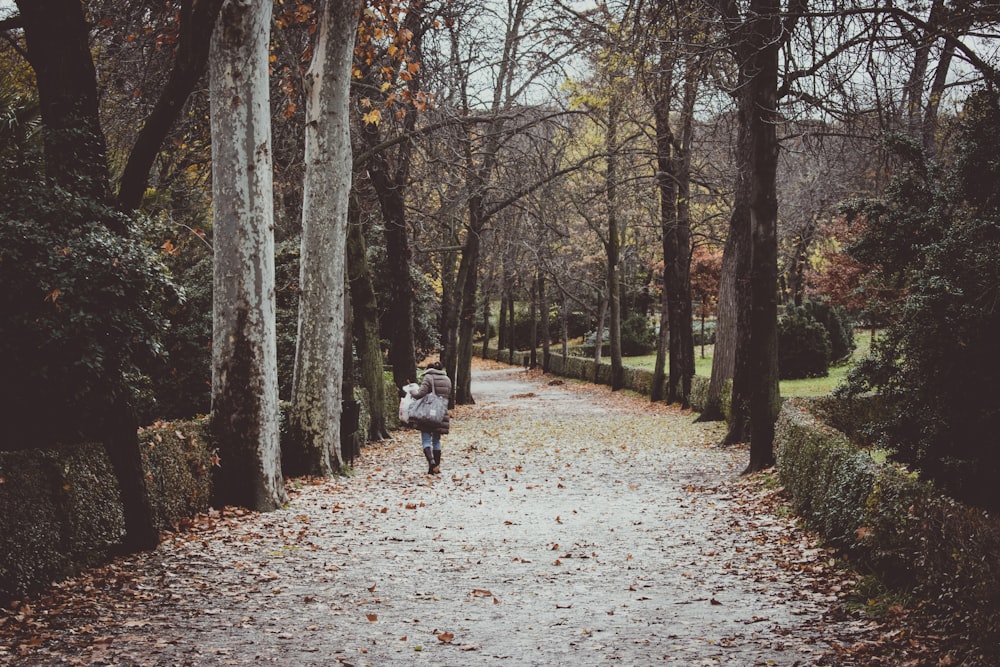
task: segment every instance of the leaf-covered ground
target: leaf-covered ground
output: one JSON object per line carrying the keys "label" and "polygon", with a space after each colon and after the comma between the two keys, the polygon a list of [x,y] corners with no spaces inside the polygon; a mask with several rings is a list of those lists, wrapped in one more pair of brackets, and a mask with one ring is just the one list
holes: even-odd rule
{"label": "leaf-covered ground", "polygon": [[833,555],[797,526],[768,476],[739,477],[747,456],[745,449],[719,449],[720,425],[695,424],[693,414],[585,384],[570,384],[496,364],[480,363],[473,378],[476,405],[457,408],[444,443],[443,474],[427,477],[416,431],[399,431],[393,441],[369,445],[351,477],[290,481],[291,502],[285,510],[261,515],[232,509],[199,518],[182,532],[167,535],[157,551],[124,558],[53,587],[50,593],[0,611],[0,664],[25,665],[596,665],[613,664],[756,665],[950,664],[904,626],[843,612],[856,576],[836,566]]}

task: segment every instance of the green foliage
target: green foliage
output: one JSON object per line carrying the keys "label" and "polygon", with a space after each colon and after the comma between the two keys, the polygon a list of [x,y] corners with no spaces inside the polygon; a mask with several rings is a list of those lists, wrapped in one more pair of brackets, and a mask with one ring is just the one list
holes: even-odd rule
{"label": "green foliage", "polygon": [[791,379],[826,376],[830,361],[831,347],[826,328],[803,309],[790,307],[778,318],[778,358],[780,379]]}
{"label": "green foliage", "polygon": [[883,200],[859,202],[847,209],[852,218],[865,222],[863,232],[850,250],[859,260],[877,267],[871,279],[884,289],[896,289],[900,297],[890,306],[891,320],[882,337],[873,345],[870,356],[851,373],[848,392],[858,394],[874,389],[894,406],[878,425],[886,447],[897,449],[899,459],[913,464],[956,497],[986,508],[1000,509],[1000,443],[1000,415],[993,390],[1000,384],[1000,352],[995,339],[1000,327],[1000,199],[1000,181],[995,180],[1000,141],[995,129],[1000,119],[1000,101],[994,92],[970,96],[960,128],[955,166],[928,164],[903,141],[903,167]]}
{"label": "green foliage", "polygon": [[[656,335],[653,327],[646,316],[638,313],[632,313],[622,321],[620,334],[621,338],[622,355],[630,357],[648,355],[656,349]],[[580,348],[580,353],[591,358],[596,350],[596,331],[591,331],[584,337],[584,341]],[[609,332],[606,326],[603,332],[603,342],[602,354],[610,354],[609,341]]]}
{"label": "green foliage", "polygon": [[[793,504],[811,526],[896,590],[914,593],[947,612],[954,623],[975,635],[978,643],[996,652],[1000,633],[1000,562],[994,557],[1000,550],[1000,520],[941,495],[933,487],[898,465],[878,462],[871,452],[855,447],[841,432],[816,419],[813,410],[817,402],[794,398],[783,406],[776,428],[777,465],[781,481],[792,496]],[[838,409],[827,404],[834,399],[823,399],[822,412],[848,418],[855,403]],[[861,423],[871,416],[871,411],[857,411],[851,430],[860,431]]]}
{"label": "green foliage", "polygon": [[0,501],[0,602],[49,586],[53,580],[67,576],[85,567],[97,564],[119,543],[124,533],[124,521],[116,480],[104,447],[98,444],[88,443],[63,446],[57,449],[42,451],[0,452]]}
{"label": "green foliage", "polygon": [[123,236],[110,231],[114,227],[130,229],[135,227],[107,206],[29,181],[7,182],[0,196],[0,310],[0,356],[6,365],[0,377],[0,427],[7,433],[3,440],[6,447],[100,436],[109,407],[122,397],[134,403],[142,368],[151,365],[162,352],[159,336],[165,325],[162,309],[178,297],[157,254],[132,233]]}
{"label": "green foliage", "polygon": [[212,312],[212,257],[205,256],[194,264],[174,271],[174,277],[183,290],[185,298],[181,302],[172,304],[166,313],[170,323],[163,336],[163,346],[167,353],[166,360],[149,369],[154,391],[154,402],[144,404],[140,423],[148,424],[158,419],[176,419],[208,414],[211,406],[211,362]]}
{"label": "green foliage", "polygon": [[830,355],[832,363],[842,362],[849,358],[855,349],[853,326],[845,309],[841,306],[832,305],[827,299],[806,299],[800,309],[825,327],[831,347]]}
{"label": "green foliage", "polygon": [[692,322],[693,332],[693,340],[695,346],[706,345],[714,345],[716,333],[716,320],[706,320],[703,327],[701,321],[696,319]]}
{"label": "green foliage", "polygon": [[[567,338],[571,340],[582,337],[589,331],[593,329],[594,325],[593,319],[589,314],[578,311],[573,311],[569,313],[567,320]],[[554,321],[552,329],[553,332],[561,332],[561,324]]]}
{"label": "green foliage", "polygon": [[[428,277],[417,271],[415,266],[410,268],[415,292],[414,309],[414,342],[417,352],[418,361],[430,355],[436,354],[441,348],[441,306],[440,299],[432,283]],[[382,325],[384,331],[389,331],[385,327],[393,325],[383,320]],[[378,292],[381,294],[389,292]]]}
{"label": "green foliage", "polygon": [[141,430],[139,437],[143,468],[146,473],[149,499],[152,506],[155,525],[160,530],[174,529],[197,514],[208,510],[211,493],[212,451],[207,439],[208,418],[193,421],[179,422],[157,422]]}
{"label": "green foliage", "polygon": [[148,190],[143,204],[147,214],[143,228],[144,238],[149,245],[160,249],[162,259],[185,298],[166,305],[164,313],[169,323],[162,332],[162,344],[167,356],[160,362],[144,369],[149,377],[152,397],[139,404],[140,424],[147,425],[158,419],[180,419],[209,413],[211,397],[212,287],[213,276],[211,240],[210,201],[195,183],[179,178],[163,188]]}
{"label": "green foliage", "polygon": [[646,316],[640,313],[632,313],[621,323],[621,344],[623,356],[638,356],[650,353],[656,349],[656,335],[653,327]]}

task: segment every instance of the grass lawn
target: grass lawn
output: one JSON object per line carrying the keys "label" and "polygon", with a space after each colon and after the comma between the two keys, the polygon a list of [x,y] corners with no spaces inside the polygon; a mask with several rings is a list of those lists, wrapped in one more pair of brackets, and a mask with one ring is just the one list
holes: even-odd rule
{"label": "grass lawn", "polygon": [[[825,377],[794,380],[781,380],[780,385],[781,396],[819,396],[831,393],[845,378],[854,361],[864,356],[868,351],[871,341],[871,330],[859,330],[854,333],[856,348],[850,360],[846,363],[829,369],[829,375]],[[713,346],[705,346],[704,351],[705,357],[702,356],[702,349],[699,345],[695,350],[695,365],[696,375],[709,377],[711,373]],[[652,370],[655,366],[656,354],[637,357],[628,357],[624,359],[624,365]]]}

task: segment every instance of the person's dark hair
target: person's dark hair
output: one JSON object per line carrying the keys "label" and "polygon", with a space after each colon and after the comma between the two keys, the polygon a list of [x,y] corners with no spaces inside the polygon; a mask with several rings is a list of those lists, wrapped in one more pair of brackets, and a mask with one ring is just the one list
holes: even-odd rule
{"label": "person's dark hair", "polygon": [[427,369],[443,370],[443,366],[442,365],[438,360],[427,365]]}

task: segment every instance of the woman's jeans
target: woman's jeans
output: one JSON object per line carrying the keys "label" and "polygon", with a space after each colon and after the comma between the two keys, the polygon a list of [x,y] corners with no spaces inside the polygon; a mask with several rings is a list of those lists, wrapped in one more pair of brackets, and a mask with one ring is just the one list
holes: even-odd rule
{"label": "woman's jeans", "polygon": [[441,451],[441,435],[436,433],[426,432],[421,431],[421,436],[422,448],[431,448],[435,451]]}

